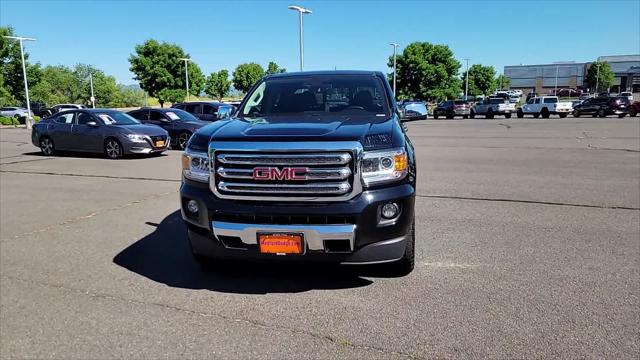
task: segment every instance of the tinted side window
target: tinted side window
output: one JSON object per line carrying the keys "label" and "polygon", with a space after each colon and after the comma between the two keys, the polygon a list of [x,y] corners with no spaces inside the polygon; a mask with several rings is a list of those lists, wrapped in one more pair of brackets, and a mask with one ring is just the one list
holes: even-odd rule
{"label": "tinted side window", "polygon": [[200,104],[190,104],[185,106],[185,111],[186,111],[193,114],[193,113],[197,114],[200,113]]}
{"label": "tinted side window", "polygon": [[137,119],[142,120],[147,120],[148,116],[148,111],[139,111],[131,113],[129,115]]}
{"label": "tinted side window", "polygon": [[149,116],[149,120],[153,120],[157,121],[165,119],[162,113],[161,113],[157,111],[150,111]]}
{"label": "tinted side window", "polygon": [[556,98],[544,98],[544,103],[557,103],[558,101],[558,99]]}
{"label": "tinted side window", "polygon": [[184,110],[184,106],[185,108],[184,104],[179,104],[174,106],[172,107],[174,108]]}
{"label": "tinted side window", "polygon": [[203,114],[207,114],[216,115],[217,113],[217,108],[211,105],[209,105],[205,104],[204,106],[203,104]]}
{"label": "tinted side window", "polygon": [[77,124],[80,125],[86,125],[86,123],[93,121],[95,121],[91,115],[87,113],[80,113],[77,118]]}
{"label": "tinted side window", "polygon": [[536,98],[534,101],[534,104],[539,104],[540,102],[540,98]]}
{"label": "tinted side window", "polygon": [[57,117],[55,121],[59,123],[70,124],[74,123],[73,122],[74,116],[76,114],[72,113],[66,113]]}

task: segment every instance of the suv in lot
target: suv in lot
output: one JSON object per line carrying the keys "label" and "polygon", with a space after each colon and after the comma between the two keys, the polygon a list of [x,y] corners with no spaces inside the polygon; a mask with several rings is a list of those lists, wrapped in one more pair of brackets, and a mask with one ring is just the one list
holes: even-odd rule
{"label": "suv in lot", "polygon": [[191,114],[204,121],[215,121],[219,119],[228,117],[233,112],[234,108],[232,105],[215,102],[208,102],[205,101],[201,102],[192,102],[178,103],[173,105],[172,108],[183,110]]}
{"label": "suv in lot", "polygon": [[627,97],[622,96],[614,97],[600,97],[587,99],[580,104],[574,107],[573,112],[574,117],[579,117],[584,114],[589,114],[593,116],[605,117],[608,115],[616,115],[621,118],[627,115],[630,111],[630,104]]}
{"label": "suv in lot", "polygon": [[[401,114],[385,75],[379,72],[355,71],[327,71],[277,74],[265,77],[252,88],[232,118],[210,124],[193,134],[182,157],[183,176],[180,191],[182,216],[187,225],[192,252],[197,261],[207,263],[207,259],[266,259],[286,261],[324,261],[348,264],[387,264],[393,272],[407,274],[414,267],[414,206],[416,186],[416,165],[413,147],[401,123]],[[414,114],[402,120],[425,119],[427,114]]]}
{"label": "suv in lot", "polygon": [[456,116],[462,116],[463,119],[467,119],[470,114],[470,107],[468,101],[462,100],[448,100],[440,103],[433,111],[433,115],[434,119],[438,119],[439,116],[444,116],[448,119],[452,119]]}
{"label": "suv in lot", "polygon": [[560,101],[557,96],[542,96],[529,99],[526,104],[525,104],[517,110],[517,117],[522,118],[526,115],[533,115],[534,119],[540,116],[544,118],[548,118],[553,114],[559,115],[559,117],[564,118],[571,112],[573,107],[571,102]]}

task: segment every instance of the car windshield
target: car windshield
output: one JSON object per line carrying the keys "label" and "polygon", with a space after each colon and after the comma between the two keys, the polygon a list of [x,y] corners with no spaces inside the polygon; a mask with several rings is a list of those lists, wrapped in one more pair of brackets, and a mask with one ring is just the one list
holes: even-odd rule
{"label": "car windshield", "polygon": [[194,121],[198,121],[198,118],[187,112],[179,109],[172,109],[171,111],[167,111],[166,114],[172,121],[177,120]]}
{"label": "car windshield", "polygon": [[95,114],[107,125],[127,125],[140,124],[140,122],[134,118],[127,114],[121,112],[115,111],[110,111],[108,112],[103,112]]}
{"label": "car windshield", "polygon": [[295,114],[306,114],[319,117],[339,115],[358,116],[386,116],[390,115],[388,100],[381,81],[378,77],[367,75],[325,75],[323,76],[297,76],[267,79],[254,88],[253,92],[248,95],[243,107],[238,113],[238,117],[289,116]]}

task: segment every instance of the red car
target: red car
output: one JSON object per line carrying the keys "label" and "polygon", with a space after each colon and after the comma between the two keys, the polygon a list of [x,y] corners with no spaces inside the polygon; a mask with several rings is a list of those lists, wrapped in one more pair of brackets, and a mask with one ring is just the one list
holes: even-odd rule
{"label": "red car", "polygon": [[639,112],[640,114],[640,101],[636,101],[632,103],[629,108],[629,113],[631,117],[635,117]]}

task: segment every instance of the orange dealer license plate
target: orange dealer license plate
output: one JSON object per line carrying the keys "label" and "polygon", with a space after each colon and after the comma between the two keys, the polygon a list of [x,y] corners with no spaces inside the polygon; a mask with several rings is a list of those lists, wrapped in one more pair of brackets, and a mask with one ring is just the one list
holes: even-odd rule
{"label": "orange dealer license plate", "polygon": [[158,147],[164,147],[165,145],[165,141],[163,140],[159,140],[155,142],[155,146]]}
{"label": "orange dealer license plate", "polygon": [[290,254],[302,254],[303,244],[303,238],[302,234],[274,233],[258,233],[258,239],[259,247],[261,253],[265,253],[281,255]]}

